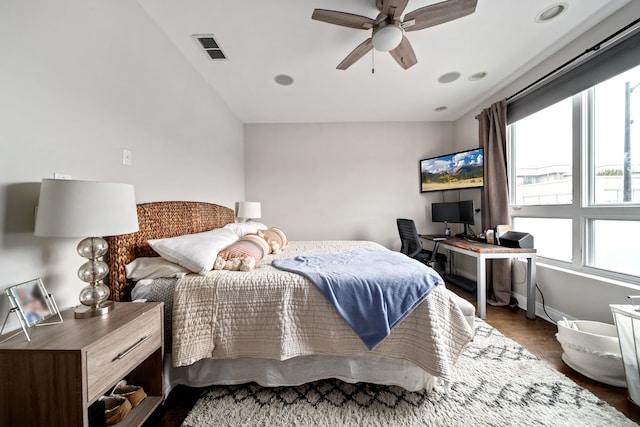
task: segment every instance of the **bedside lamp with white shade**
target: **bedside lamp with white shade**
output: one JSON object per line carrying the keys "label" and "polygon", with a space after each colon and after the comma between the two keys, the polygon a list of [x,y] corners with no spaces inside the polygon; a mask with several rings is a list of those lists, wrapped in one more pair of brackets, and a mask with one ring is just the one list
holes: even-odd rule
{"label": "bedside lamp with white shade", "polygon": [[127,184],[88,181],[43,179],[41,187],[35,229],[35,236],[52,237],[71,237],[84,238],[77,246],[78,253],[89,260],[81,266],[78,272],[78,277],[89,284],[81,292],[79,298],[83,306],[75,310],[75,318],[86,318],[106,314],[114,308],[113,301],[108,300],[110,290],[101,280],[108,274],[108,265],[100,258],[107,253],[108,244],[101,236],[108,236],[126,234],[138,231],[137,210],[133,185]]}
{"label": "bedside lamp with white shade", "polygon": [[240,202],[236,202],[236,217],[241,222],[245,222],[251,219],[256,219],[261,218],[261,202],[254,202],[242,201]]}

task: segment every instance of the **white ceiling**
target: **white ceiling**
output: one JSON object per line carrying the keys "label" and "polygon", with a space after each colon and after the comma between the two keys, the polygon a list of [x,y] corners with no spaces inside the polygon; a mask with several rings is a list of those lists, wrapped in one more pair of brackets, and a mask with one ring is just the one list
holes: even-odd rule
{"label": "white ceiling", "polygon": [[[434,27],[407,33],[418,60],[412,68],[404,70],[385,52],[374,52],[375,74],[371,74],[372,54],[366,55],[346,71],[336,70],[336,66],[352,50],[371,35],[370,31],[347,28],[311,20],[313,8],[342,11],[376,18],[375,0],[242,0],[238,1],[202,0],[138,0],[150,16],[242,121],[248,123],[407,121],[453,121],[521,75],[524,71],[547,57],[631,0],[479,0],[474,14]],[[211,61],[191,35],[213,34],[229,60]],[[555,20],[543,24],[534,22],[536,15],[547,7],[560,2],[568,4],[568,9]],[[437,78],[447,72],[460,72],[461,78],[449,84],[438,84]],[[405,13],[438,2],[434,0],[410,0]],[[273,81],[277,74],[288,74],[295,80],[292,86],[280,86]],[[471,82],[467,77],[478,72],[488,72],[487,78]],[[433,111],[438,106],[448,106],[444,112]]]}

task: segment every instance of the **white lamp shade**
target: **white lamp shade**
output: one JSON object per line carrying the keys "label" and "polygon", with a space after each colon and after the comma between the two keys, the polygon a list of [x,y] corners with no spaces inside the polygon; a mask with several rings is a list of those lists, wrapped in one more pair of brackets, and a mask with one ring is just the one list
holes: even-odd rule
{"label": "white lamp shade", "polygon": [[237,208],[236,217],[241,218],[251,218],[249,219],[261,218],[261,202],[251,202],[243,201],[241,202],[237,202]]}
{"label": "white lamp shade", "polygon": [[69,237],[110,236],[131,233],[138,230],[137,210],[133,185],[127,184],[86,181],[44,179],[40,191],[35,230],[35,236]]}

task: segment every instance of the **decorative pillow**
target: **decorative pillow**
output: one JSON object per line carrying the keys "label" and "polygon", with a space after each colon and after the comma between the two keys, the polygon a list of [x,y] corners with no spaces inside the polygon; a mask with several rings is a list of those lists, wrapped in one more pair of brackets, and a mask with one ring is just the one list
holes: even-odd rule
{"label": "decorative pillow", "polygon": [[241,223],[231,223],[224,226],[225,229],[229,229],[235,232],[239,236],[237,237],[242,237],[247,234],[252,233],[256,234],[259,230],[268,228],[267,226],[261,223],[252,221]]}
{"label": "decorative pillow", "polygon": [[272,227],[266,230],[258,230],[258,235],[265,239],[268,242],[272,252],[276,254],[280,253],[283,248],[288,244],[288,239],[284,232],[280,228]]}
{"label": "decorative pillow", "polygon": [[238,240],[237,234],[228,229],[221,228],[206,232],[191,234],[170,238],[149,240],[148,243],[158,254],[169,261],[176,263],[198,274],[205,275],[212,269],[218,252]]}
{"label": "decorative pillow", "polygon": [[268,244],[263,238],[256,234],[251,233],[246,235],[239,240],[218,253],[214,266],[214,270],[252,271],[261,259],[266,255],[270,253],[270,248]]}
{"label": "decorative pillow", "polygon": [[140,257],[125,266],[126,277],[131,280],[138,281],[146,279],[153,279],[165,277],[170,278],[182,277],[191,271],[177,264],[171,262],[161,257]]}

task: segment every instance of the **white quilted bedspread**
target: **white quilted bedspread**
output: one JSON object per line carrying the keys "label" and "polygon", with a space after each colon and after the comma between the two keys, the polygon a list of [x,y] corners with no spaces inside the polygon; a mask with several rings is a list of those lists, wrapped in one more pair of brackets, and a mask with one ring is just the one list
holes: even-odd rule
{"label": "white quilted bedspread", "polygon": [[473,336],[472,331],[448,290],[440,285],[373,350],[369,351],[359,338],[312,283],[302,276],[277,269],[270,264],[274,257],[288,258],[300,255],[361,248],[388,250],[374,242],[338,241],[293,241],[278,255],[267,256],[252,272],[212,271],[207,276],[189,275],[178,281],[174,295],[173,328],[173,366],[186,366],[205,358],[227,358],[250,357],[284,360],[298,356],[317,355],[329,355],[400,359],[410,361],[432,375],[448,381],[451,377],[451,370],[460,353]]}

